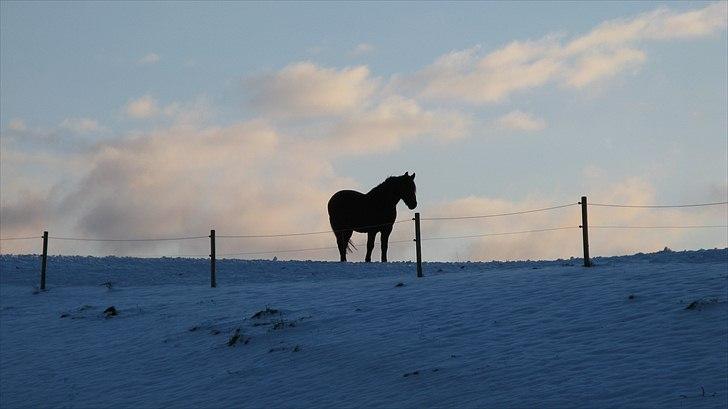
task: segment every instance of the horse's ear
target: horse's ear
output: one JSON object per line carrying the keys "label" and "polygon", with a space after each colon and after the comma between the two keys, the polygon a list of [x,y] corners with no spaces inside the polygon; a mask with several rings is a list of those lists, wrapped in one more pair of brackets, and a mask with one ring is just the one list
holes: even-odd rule
{"label": "horse's ear", "polygon": [[412,176],[411,174],[411,179],[414,180],[415,178],[415,173],[413,172]]}
{"label": "horse's ear", "polygon": [[408,170],[404,175],[405,176],[409,176]]}

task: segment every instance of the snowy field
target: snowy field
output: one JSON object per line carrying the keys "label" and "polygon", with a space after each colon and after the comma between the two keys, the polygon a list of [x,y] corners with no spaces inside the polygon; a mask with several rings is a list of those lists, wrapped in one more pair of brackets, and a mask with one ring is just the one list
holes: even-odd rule
{"label": "snowy field", "polygon": [[[479,263],[425,263],[425,278],[416,278],[413,263],[346,263],[219,260],[217,289],[209,288],[209,265],[206,260],[61,257],[48,259],[48,292],[37,293],[39,260],[37,256],[0,256],[0,406],[4,408],[150,408],[165,407],[220,408],[350,407],[621,408],[728,408],[728,249],[688,252],[666,252],[594,259],[596,266],[586,270],[578,259],[541,262]],[[103,312],[113,305],[117,315]]]}

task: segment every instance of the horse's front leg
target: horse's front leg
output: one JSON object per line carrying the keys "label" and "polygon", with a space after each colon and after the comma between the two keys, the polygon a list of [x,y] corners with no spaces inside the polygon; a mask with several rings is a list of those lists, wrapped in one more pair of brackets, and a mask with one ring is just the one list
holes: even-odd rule
{"label": "horse's front leg", "polygon": [[388,240],[390,234],[392,230],[392,226],[388,226],[384,228],[383,228],[381,232],[381,261],[383,262],[387,262],[387,258]]}
{"label": "horse's front leg", "polygon": [[371,256],[373,249],[375,245],[375,239],[377,232],[375,231],[373,232],[368,232],[367,243],[367,250],[365,260],[365,262],[371,262]]}

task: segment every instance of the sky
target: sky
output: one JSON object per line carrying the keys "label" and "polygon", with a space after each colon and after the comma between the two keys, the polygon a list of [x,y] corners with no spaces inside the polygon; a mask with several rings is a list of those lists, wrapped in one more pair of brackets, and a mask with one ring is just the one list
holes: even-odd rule
{"label": "sky", "polygon": [[[55,237],[122,238],[201,236],[214,227],[219,234],[238,235],[318,231],[327,229],[326,201],[339,189],[367,191],[390,175],[416,172],[418,209],[423,218],[501,213],[576,203],[583,194],[590,202],[640,205],[728,202],[728,2],[520,2],[334,3],[0,2],[0,228],[2,237],[36,236],[46,229]],[[423,242],[424,258],[431,260],[505,260],[581,256],[581,232],[573,229],[520,235]],[[727,228],[679,229],[591,230],[592,255],[728,246]],[[580,209],[575,206],[517,217],[422,223],[424,237],[471,235],[580,225]],[[726,206],[663,210],[590,208],[590,225],[728,225]],[[49,246],[52,254],[172,256],[207,252],[207,241],[135,243],[55,241]],[[218,253],[271,252],[260,257],[338,259],[335,250],[275,254],[278,250],[334,246],[333,234],[274,239],[231,239],[218,241]],[[38,253],[38,241],[1,241],[2,253]],[[412,244],[391,245],[389,260],[412,260]],[[412,239],[412,225],[397,224],[391,240]],[[400,203],[399,219],[410,219],[413,213]],[[349,259],[364,259],[361,250]]]}

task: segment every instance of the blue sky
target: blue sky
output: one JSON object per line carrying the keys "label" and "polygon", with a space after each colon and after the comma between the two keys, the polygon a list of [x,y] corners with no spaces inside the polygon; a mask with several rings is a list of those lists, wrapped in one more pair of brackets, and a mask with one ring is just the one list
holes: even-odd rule
{"label": "blue sky", "polygon": [[[149,235],[149,228],[161,235],[187,233],[214,224],[246,231],[298,231],[326,226],[325,201],[338,188],[368,189],[388,175],[416,170],[421,211],[431,214],[490,213],[494,210],[575,201],[584,193],[597,200],[678,203],[727,200],[728,191],[726,3],[585,2],[447,3],[123,3],[3,2],[0,7],[0,130],[2,137],[2,181],[3,236],[32,233],[45,228],[86,236]],[[648,234],[631,242],[612,234],[602,245],[605,254],[673,247],[725,246],[725,231]],[[455,252],[478,258],[518,258],[523,244],[508,242],[503,249],[460,242],[436,254],[443,259]],[[701,213],[657,215],[604,215],[611,221],[633,221],[648,216],[663,221],[726,223],[725,208]],[[520,256],[551,257],[576,255],[571,245]],[[199,192],[216,203],[185,199]],[[93,252],[118,252],[126,249],[96,247]],[[200,144],[200,135],[208,135],[213,146]],[[513,225],[472,226],[490,230]],[[199,224],[188,221],[191,214],[199,214]],[[547,225],[555,220],[546,218],[535,222]],[[275,248],[261,242],[256,249]],[[257,152],[247,162],[245,152]],[[189,250],[160,248],[158,252]],[[129,206],[115,207],[126,198]]]}

